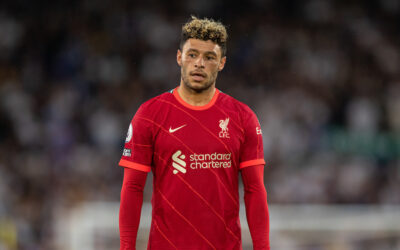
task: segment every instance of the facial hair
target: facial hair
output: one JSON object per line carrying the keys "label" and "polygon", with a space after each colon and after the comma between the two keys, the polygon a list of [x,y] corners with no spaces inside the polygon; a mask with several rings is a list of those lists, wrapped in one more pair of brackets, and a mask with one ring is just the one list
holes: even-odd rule
{"label": "facial hair", "polygon": [[184,84],[187,88],[197,93],[200,93],[207,90],[212,86],[214,85],[218,74],[218,71],[212,73],[211,76],[207,82],[206,82],[201,86],[193,86],[189,79],[190,75],[187,71],[185,67],[181,67],[181,77]]}

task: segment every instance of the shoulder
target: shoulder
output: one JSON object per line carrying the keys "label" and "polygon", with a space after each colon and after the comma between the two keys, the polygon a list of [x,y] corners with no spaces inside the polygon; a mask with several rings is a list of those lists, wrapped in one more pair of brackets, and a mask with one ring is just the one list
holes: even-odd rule
{"label": "shoulder", "polygon": [[138,112],[153,112],[159,110],[164,104],[163,100],[167,100],[172,97],[172,95],[169,91],[161,94],[148,100],[141,104],[141,105],[139,108]]}
{"label": "shoulder", "polygon": [[242,116],[255,115],[254,111],[247,105],[244,103],[227,94],[223,92],[220,92],[220,100],[221,98],[220,106],[225,108],[223,109],[226,109],[231,110],[236,112],[240,115]]}

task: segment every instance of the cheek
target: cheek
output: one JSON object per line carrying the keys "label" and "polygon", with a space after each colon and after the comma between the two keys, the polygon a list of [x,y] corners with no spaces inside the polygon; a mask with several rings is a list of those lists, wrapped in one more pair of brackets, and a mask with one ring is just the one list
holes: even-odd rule
{"label": "cheek", "polygon": [[181,64],[182,69],[183,67],[187,67],[189,63],[188,62],[187,60],[182,59]]}
{"label": "cheek", "polygon": [[182,59],[182,63],[181,67],[189,68],[190,67],[192,62],[191,61],[186,59],[187,60]]}
{"label": "cheek", "polygon": [[210,63],[209,66],[209,70],[212,72],[218,71],[219,69],[219,64],[217,63]]}

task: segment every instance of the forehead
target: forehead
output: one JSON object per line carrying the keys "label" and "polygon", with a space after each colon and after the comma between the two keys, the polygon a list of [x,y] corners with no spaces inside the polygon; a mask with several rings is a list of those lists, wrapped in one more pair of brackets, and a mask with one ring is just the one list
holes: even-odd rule
{"label": "forehead", "polygon": [[182,50],[185,51],[191,50],[196,50],[200,52],[200,53],[213,52],[217,54],[219,57],[221,54],[221,49],[219,45],[215,43],[210,40],[205,41],[203,40],[195,39],[191,38],[187,40],[183,46]]}

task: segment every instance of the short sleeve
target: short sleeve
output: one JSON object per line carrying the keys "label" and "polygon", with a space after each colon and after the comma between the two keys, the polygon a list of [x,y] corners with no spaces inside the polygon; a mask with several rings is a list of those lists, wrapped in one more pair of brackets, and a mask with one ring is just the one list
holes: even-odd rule
{"label": "short sleeve", "polygon": [[150,172],[151,168],[153,154],[152,125],[145,117],[143,108],[141,106],[133,118],[129,126],[121,159],[120,158],[119,166],[126,167],[146,172]]}
{"label": "short sleeve", "polygon": [[259,165],[263,165],[265,164],[263,148],[263,143],[261,127],[257,118],[253,111],[249,108],[247,106],[242,115],[244,132],[245,137],[244,142],[241,148],[240,157],[240,163],[239,168],[241,169],[250,166]]}

